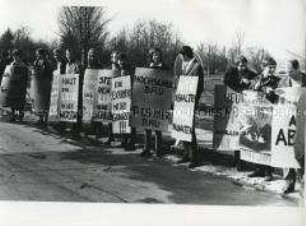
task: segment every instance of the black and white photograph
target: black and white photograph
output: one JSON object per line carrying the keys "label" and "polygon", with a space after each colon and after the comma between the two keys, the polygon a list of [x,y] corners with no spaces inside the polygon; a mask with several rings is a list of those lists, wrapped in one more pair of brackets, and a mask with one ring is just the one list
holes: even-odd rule
{"label": "black and white photograph", "polygon": [[[0,0],[0,224],[7,225],[52,225],[47,213],[60,212],[74,222],[68,225],[92,225],[90,221],[85,221],[81,212],[104,216],[103,221],[93,221],[97,224],[120,225],[159,225],[207,225],[207,219],[214,225],[237,225],[246,224],[247,214],[243,211],[250,209],[255,222],[278,225],[303,224],[305,220],[305,209],[306,73],[306,6],[303,0],[110,0],[79,1],[75,0]],[[241,219],[230,213],[228,219],[238,222],[228,222],[223,214],[216,218],[212,208],[217,207],[220,214],[233,210]],[[45,212],[44,217],[34,220],[28,218],[37,211]],[[261,207],[267,210],[264,214],[272,219],[265,221],[260,216]],[[280,211],[278,217],[272,218],[274,207]],[[290,221],[283,212],[296,216]],[[128,224],[121,213],[133,220]],[[22,208],[28,213],[18,218]],[[180,211],[177,218],[172,211]],[[191,214],[198,214],[198,219]]]}

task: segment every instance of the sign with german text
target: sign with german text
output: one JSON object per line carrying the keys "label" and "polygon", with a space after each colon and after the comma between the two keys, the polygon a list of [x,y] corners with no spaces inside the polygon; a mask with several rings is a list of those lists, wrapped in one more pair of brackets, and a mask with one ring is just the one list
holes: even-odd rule
{"label": "sign with german text", "polygon": [[95,92],[96,97],[95,99],[93,115],[93,121],[106,122],[110,122],[112,121],[111,110],[111,79],[115,77],[118,72],[114,70],[110,70],[104,69],[98,71],[97,79],[96,81],[97,85],[97,89]]}
{"label": "sign with german text", "polygon": [[242,100],[242,94],[236,92],[224,85],[216,85],[214,92],[215,97],[214,98],[214,106],[213,110],[214,118],[214,123],[213,146],[215,150],[222,151],[232,151],[239,150],[238,140],[239,136],[239,126],[238,122],[239,104]]}
{"label": "sign with german text", "polygon": [[128,76],[124,76],[112,79],[111,98],[112,107],[113,133],[118,134],[123,134],[130,133],[131,131],[129,124],[131,104],[131,82],[130,75],[126,75]]}
{"label": "sign with german text", "polygon": [[171,114],[172,92],[174,84],[172,74],[168,71],[159,69],[145,68],[136,68],[135,77],[133,87],[132,97],[131,118],[131,126],[136,128],[140,130],[147,129],[157,130],[166,132],[168,130],[168,126],[171,119]]}
{"label": "sign with german text", "polygon": [[75,122],[77,121],[78,109],[78,103],[79,81],[79,74],[63,74],[65,75],[61,75],[59,80],[60,82],[60,106],[59,113],[60,121],[69,122]]}
{"label": "sign with german text", "polygon": [[178,85],[175,97],[173,116],[172,127],[172,137],[178,140],[187,141],[191,142],[192,136],[192,132],[194,128],[194,116],[196,96],[198,83],[198,76],[185,76],[181,75],[179,79]]}

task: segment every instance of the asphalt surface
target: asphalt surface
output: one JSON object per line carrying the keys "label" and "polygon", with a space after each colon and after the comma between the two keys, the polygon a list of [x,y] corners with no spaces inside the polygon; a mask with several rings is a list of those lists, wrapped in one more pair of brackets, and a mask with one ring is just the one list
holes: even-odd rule
{"label": "asphalt surface", "polygon": [[208,173],[187,170],[185,166],[175,165],[164,160],[144,159],[139,156],[140,150],[129,152],[122,149],[103,146],[86,145],[72,142],[62,137],[28,125],[0,122],[0,200],[37,201],[56,201],[118,203],[162,203],[220,205],[262,205],[285,206],[297,206],[295,202],[274,194],[244,188],[220,177],[216,177]]}

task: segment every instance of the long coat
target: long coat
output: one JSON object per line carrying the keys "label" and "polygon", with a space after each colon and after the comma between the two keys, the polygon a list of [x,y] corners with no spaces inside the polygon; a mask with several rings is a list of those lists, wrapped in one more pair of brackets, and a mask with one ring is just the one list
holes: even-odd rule
{"label": "long coat", "polygon": [[16,109],[17,110],[22,110],[25,104],[25,98],[27,86],[28,81],[29,71],[26,65],[22,62],[17,62],[15,61],[6,67],[3,78],[1,86],[0,97],[0,105],[3,107],[11,107]]}
{"label": "long coat", "polygon": [[50,62],[46,61],[48,60],[36,60],[34,63],[34,68],[32,72],[32,85],[31,83],[32,96],[34,99],[34,111],[39,115],[45,114],[48,112],[49,108],[50,98],[52,83],[52,78],[53,68]]}

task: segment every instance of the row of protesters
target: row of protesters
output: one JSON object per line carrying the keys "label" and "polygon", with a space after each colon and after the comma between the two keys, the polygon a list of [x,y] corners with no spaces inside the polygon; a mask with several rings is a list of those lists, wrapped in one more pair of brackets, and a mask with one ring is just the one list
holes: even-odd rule
{"label": "row of protesters", "polygon": [[[275,91],[278,88],[299,86],[297,87],[304,87],[305,85],[306,76],[299,70],[299,64],[296,59],[290,60],[287,64],[287,73],[284,77],[280,77],[276,75],[276,71],[277,63],[272,57],[268,57],[263,60],[261,67],[261,74],[257,75],[249,69],[247,69],[247,60],[244,56],[240,56],[237,62],[237,67],[234,69],[230,69],[226,74],[224,78],[224,83],[231,88],[237,92],[241,92],[244,90],[252,90],[263,93],[266,99],[273,104],[277,104],[279,100],[279,96],[277,95]],[[257,164],[256,170],[252,173],[247,176],[252,177],[264,177],[264,181],[269,181],[273,180],[272,167],[268,166],[262,165]],[[294,169],[290,169],[284,176],[287,182],[287,186],[283,192],[286,193],[294,191],[294,189],[296,178],[296,173]]]}
{"label": "row of protesters", "polygon": [[3,74],[3,78],[1,83],[0,104],[3,107],[7,107],[11,108],[10,121],[16,121],[16,111],[20,112],[19,113],[18,117],[21,122],[24,116],[25,97],[27,88],[29,71],[25,63],[22,62],[21,58],[22,52],[18,49],[13,49],[12,54],[13,62],[6,66],[5,70]]}

